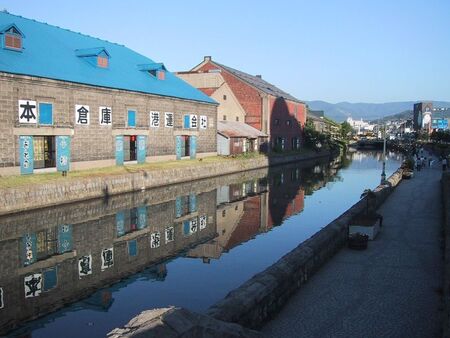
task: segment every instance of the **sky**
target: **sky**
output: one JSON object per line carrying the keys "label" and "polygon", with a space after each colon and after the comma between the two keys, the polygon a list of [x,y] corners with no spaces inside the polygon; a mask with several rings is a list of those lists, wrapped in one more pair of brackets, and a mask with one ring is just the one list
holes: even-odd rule
{"label": "sky", "polygon": [[170,71],[186,71],[200,63],[207,54],[218,62],[251,74],[261,74],[263,78],[302,100],[322,100],[334,103],[343,101],[376,103],[398,101],[439,100],[450,101],[450,0],[444,0],[299,0],[295,1],[237,0],[166,0],[162,1],[142,0],[0,0],[0,10],[5,9],[11,13],[122,44],[158,62],[163,62]]}

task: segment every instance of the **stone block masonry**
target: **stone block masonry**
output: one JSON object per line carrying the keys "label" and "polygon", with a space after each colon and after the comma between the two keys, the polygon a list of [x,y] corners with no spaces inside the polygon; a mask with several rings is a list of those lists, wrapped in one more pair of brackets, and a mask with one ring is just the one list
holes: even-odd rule
{"label": "stone block masonry", "polygon": [[[137,191],[191,181],[234,173],[302,160],[317,158],[317,156],[294,155],[274,158],[261,157],[242,160],[243,159],[230,160],[225,163],[221,161],[214,163],[197,164],[183,167],[158,170],[140,171],[140,172],[100,177],[89,177],[64,181],[59,180],[55,182],[10,188],[0,190],[0,215],[56,205],[97,198],[102,198],[123,193]],[[321,157],[328,157],[329,153],[324,153]]]}
{"label": "stone block masonry", "polygon": [[[12,167],[19,173],[19,135],[44,136],[68,135],[72,137],[71,148],[71,164],[89,163],[89,167],[94,167],[107,160],[115,161],[115,135],[147,135],[146,153],[147,157],[175,155],[175,135],[197,135],[197,154],[216,152],[216,124],[217,106],[213,104],[115,89],[97,87],[74,83],[34,77],[0,73],[0,123],[0,170],[0,174],[10,173]],[[37,103],[50,103],[52,107],[52,123],[48,125],[38,123],[19,123],[18,100],[31,100]],[[183,125],[184,114],[194,114],[198,116],[207,116],[208,121],[207,128],[186,129]],[[89,106],[90,125],[76,124],[75,105]],[[104,126],[99,124],[99,109],[102,106],[112,107],[112,124]],[[150,111],[159,111],[160,127],[150,127]],[[165,112],[174,113],[174,127],[165,127]],[[128,115],[129,110],[135,111],[135,126],[129,126]]]}
{"label": "stone block masonry", "polygon": [[[365,198],[359,201],[343,214],[282,258],[264,271],[256,275],[239,287],[228,294],[225,298],[214,305],[206,312],[209,316],[222,321],[236,323],[249,328],[259,328],[281,309],[293,293],[309,280],[309,278],[339,250],[347,243],[348,235],[348,225],[351,219],[364,210],[366,203]],[[377,197],[377,206],[381,205],[401,180],[403,170],[399,169],[388,180],[386,184],[378,186],[375,190]]]}
{"label": "stone block masonry", "polygon": [[444,236],[444,280],[443,301],[444,305],[443,326],[443,337],[450,337],[450,172],[447,172],[442,175],[441,185],[442,187],[442,199],[444,214],[443,232]]}
{"label": "stone block masonry", "polygon": [[[348,225],[351,219],[364,210],[366,205],[366,201],[364,197],[344,213],[318,232],[264,271],[256,275],[236,289],[230,292],[225,298],[209,308],[205,316],[198,315],[184,309],[175,308],[157,309],[146,311],[131,320],[125,327],[111,331],[107,336],[111,338],[131,337],[141,335],[148,337],[156,337],[164,332],[173,337],[187,337],[189,332],[195,327],[207,327],[211,322],[211,318],[217,320],[216,325],[215,337],[236,337],[235,332],[247,327],[246,331],[241,331],[239,337],[256,336],[260,333],[248,329],[255,329],[259,328],[278,312],[294,293],[306,283],[313,274],[347,243],[348,235]],[[377,208],[381,205],[402,179],[402,170],[398,169],[386,182],[375,189]],[[179,324],[174,332],[169,316],[185,319],[175,321]],[[212,333],[199,328],[196,337],[207,337]],[[225,322],[239,325],[229,328],[218,324]]]}
{"label": "stone block masonry", "polygon": [[211,337],[234,338],[232,337],[251,338],[262,337],[262,335],[258,332],[243,328],[235,324],[223,322],[204,315],[201,315],[182,308],[170,307],[171,308],[158,309],[145,311],[133,319],[123,328],[113,330],[108,334],[107,338],[144,337]]}

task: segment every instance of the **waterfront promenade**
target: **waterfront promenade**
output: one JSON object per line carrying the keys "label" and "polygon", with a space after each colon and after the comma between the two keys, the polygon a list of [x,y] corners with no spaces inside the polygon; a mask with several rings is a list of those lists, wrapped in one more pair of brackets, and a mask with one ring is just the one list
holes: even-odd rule
{"label": "waterfront promenade", "polygon": [[269,337],[441,337],[441,298],[443,267],[442,252],[440,248],[442,216],[442,207],[440,181],[442,170],[437,165],[433,168],[427,168],[415,173],[413,180],[404,180],[388,198],[379,210],[384,218],[382,230],[374,242],[370,242],[367,251],[353,251],[346,248],[342,250],[314,275],[292,298],[279,314],[262,329],[263,334]]}

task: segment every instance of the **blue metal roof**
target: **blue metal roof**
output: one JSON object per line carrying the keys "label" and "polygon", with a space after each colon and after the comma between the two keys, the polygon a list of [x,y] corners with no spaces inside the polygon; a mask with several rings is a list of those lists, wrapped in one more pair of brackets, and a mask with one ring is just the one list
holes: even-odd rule
{"label": "blue metal roof", "polygon": [[[0,12],[0,27],[6,27],[14,24],[24,36],[23,41],[23,51],[16,51],[2,48],[4,43],[0,43],[0,72],[28,75],[85,84],[179,98],[217,104],[214,100],[169,72],[166,73],[165,80],[159,80],[147,72],[142,71],[140,67],[145,64],[155,64],[154,61],[122,45],[117,44],[18,16],[5,12]],[[105,51],[110,58],[108,69],[98,67],[88,60],[86,53],[91,55]],[[0,34],[2,40],[4,35]]]}

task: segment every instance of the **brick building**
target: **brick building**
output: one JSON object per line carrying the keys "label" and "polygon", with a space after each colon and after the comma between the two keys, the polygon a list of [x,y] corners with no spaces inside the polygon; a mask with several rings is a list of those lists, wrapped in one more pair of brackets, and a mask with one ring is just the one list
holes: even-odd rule
{"label": "brick building", "polygon": [[[209,55],[203,61],[188,72],[178,72],[177,75],[213,98],[219,103],[218,114],[218,120],[224,120],[243,121],[247,124],[269,135],[270,147],[281,150],[288,150],[299,149],[301,145],[302,130],[306,121],[306,104],[266,81],[259,75],[254,76],[213,61]],[[232,95],[226,95],[228,91]]]}
{"label": "brick building", "polygon": [[217,103],[208,96],[182,81],[168,71],[165,66],[120,45],[6,13],[0,12],[0,89],[0,122],[0,175],[6,174],[31,173],[37,169],[54,168],[61,171],[134,162],[202,156],[216,153],[216,125]]}

